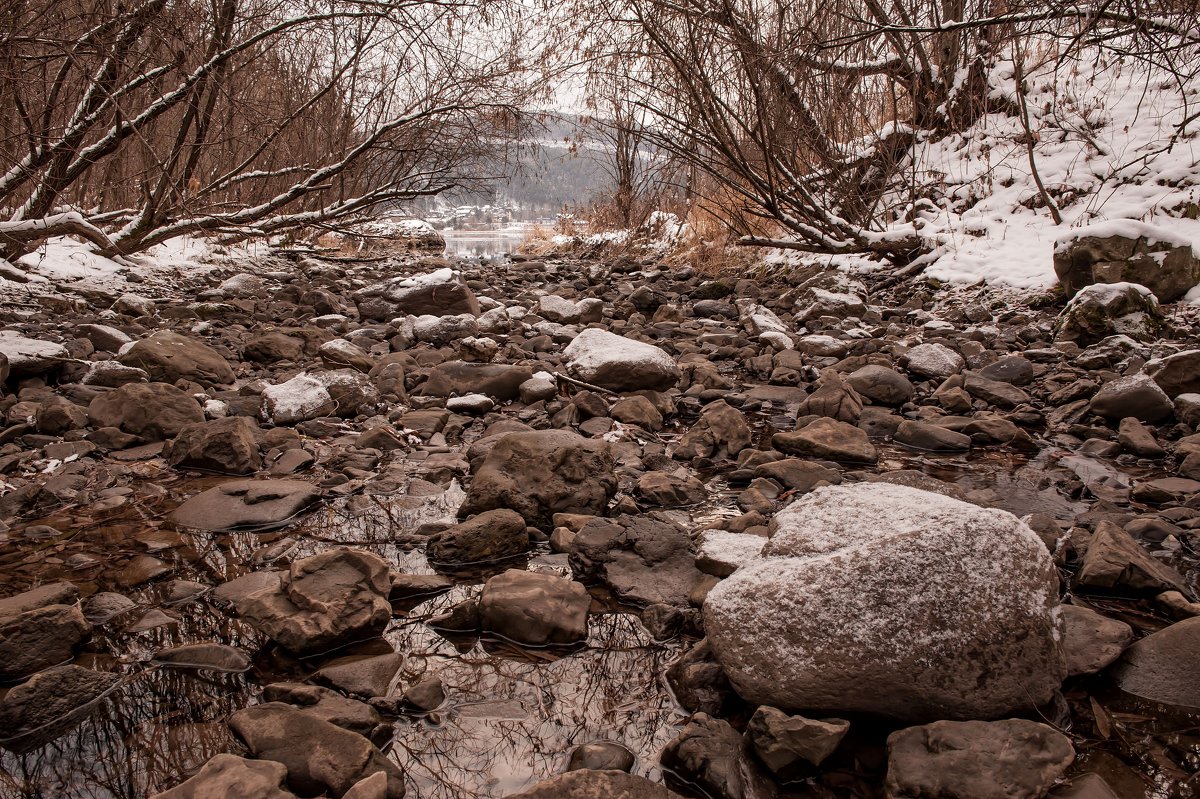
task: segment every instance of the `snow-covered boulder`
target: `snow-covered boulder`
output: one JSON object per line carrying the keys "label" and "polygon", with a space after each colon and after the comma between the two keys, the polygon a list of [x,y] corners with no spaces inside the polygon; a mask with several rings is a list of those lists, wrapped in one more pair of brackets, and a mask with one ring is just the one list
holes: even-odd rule
{"label": "snow-covered boulder", "polygon": [[675,385],[681,376],[681,372],[672,357],[656,346],[626,338],[601,329],[589,328],[579,333],[564,350],[568,371],[576,378],[614,391],[665,390]]}
{"label": "snow-covered boulder", "polygon": [[1124,335],[1139,341],[1153,341],[1165,328],[1166,322],[1158,303],[1150,289],[1138,284],[1123,282],[1119,283],[1098,283],[1084,287],[1073,297],[1057,320],[1055,334],[1057,339],[1076,342],[1084,346],[1092,344],[1112,335]]}
{"label": "snow-covered boulder", "polygon": [[334,408],[332,397],[322,381],[307,373],[302,373],[285,382],[265,388],[262,393],[263,403],[262,417],[275,425],[290,425],[329,414]]}
{"label": "snow-covered boulder", "polygon": [[752,336],[759,336],[765,333],[778,333],[789,335],[790,331],[785,323],[773,312],[764,306],[751,302],[740,302],[739,306],[741,326]]}
{"label": "snow-covered boulder", "polygon": [[425,274],[398,278],[364,288],[352,295],[362,320],[388,321],[396,317],[410,314],[440,316],[464,313],[479,316],[481,308],[477,299],[460,272],[447,267]]}
{"label": "snow-covered boulder", "polygon": [[1086,286],[1096,283],[1110,284],[1127,282],[1146,286],[1160,302],[1175,302],[1200,282],[1200,254],[1194,250],[1190,239],[1166,229],[1133,220],[1110,220],[1074,230],[1058,239],[1053,258],[1055,272],[1067,293],[1075,293]]}
{"label": "snow-covered boulder", "polygon": [[565,324],[574,324],[580,322],[581,312],[577,303],[552,294],[548,294],[540,297],[538,301],[537,313],[549,321]]}
{"label": "snow-covered boulder", "polygon": [[966,366],[965,360],[959,353],[944,345],[936,343],[927,343],[914,346],[901,356],[900,361],[909,373],[922,377],[940,379],[945,379],[962,371]]}
{"label": "snow-covered boulder", "polygon": [[460,314],[439,316],[431,315],[423,315],[416,318],[412,323],[413,335],[417,341],[426,342],[439,347],[478,334],[480,330],[477,318],[470,313]]}
{"label": "snow-covered boulder", "polygon": [[705,628],[713,650],[737,691],[749,701],[792,711],[867,712],[914,722],[1002,717],[1048,702],[1066,675],[1058,611],[1058,576],[1046,547],[1031,529],[1008,512],[982,508],[930,492],[883,482],[819,488],[776,515],[761,558],[749,562],[709,592],[704,607]]}
{"label": "snow-covered boulder", "polygon": [[43,374],[59,366],[62,359],[69,359],[69,353],[63,345],[52,342],[29,338],[16,331],[8,330],[0,330],[0,354],[6,356],[10,374],[20,376]]}
{"label": "snow-covered boulder", "polygon": [[854,294],[829,291],[814,287],[808,289],[796,302],[796,319],[802,323],[822,317],[831,317],[839,319],[854,317],[862,317],[867,311],[866,305],[862,299]]}

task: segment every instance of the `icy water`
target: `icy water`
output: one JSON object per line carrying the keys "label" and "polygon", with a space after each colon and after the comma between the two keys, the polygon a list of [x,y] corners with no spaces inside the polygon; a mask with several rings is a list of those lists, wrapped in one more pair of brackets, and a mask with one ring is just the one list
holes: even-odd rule
{"label": "icy water", "polygon": [[446,241],[445,254],[449,257],[482,258],[488,260],[506,255],[514,251],[526,239],[526,233],[522,231],[475,231],[447,230],[442,233]]}

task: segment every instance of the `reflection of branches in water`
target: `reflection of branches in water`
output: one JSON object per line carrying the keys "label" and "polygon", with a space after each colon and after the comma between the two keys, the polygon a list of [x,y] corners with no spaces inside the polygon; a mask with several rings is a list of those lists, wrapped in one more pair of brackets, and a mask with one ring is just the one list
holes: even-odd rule
{"label": "reflection of branches in water", "polygon": [[657,777],[657,753],[674,736],[677,707],[658,677],[675,653],[677,647],[655,643],[631,614],[592,615],[587,647],[560,659],[503,657],[508,647],[484,641],[463,655],[419,620],[440,612],[474,591],[460,588],[421,606],[389,636],[399,651],[424,653],[423,668],[438,675],[446,686],[451,703],[439,715],[442,723],[397,724],[392,755],[409,774],[410,795],[417,799],[456,799],[462,796],[500,797],[561,770],[563,754],[579,744],[602,739],[619,741],[639,756],[638,773]]}

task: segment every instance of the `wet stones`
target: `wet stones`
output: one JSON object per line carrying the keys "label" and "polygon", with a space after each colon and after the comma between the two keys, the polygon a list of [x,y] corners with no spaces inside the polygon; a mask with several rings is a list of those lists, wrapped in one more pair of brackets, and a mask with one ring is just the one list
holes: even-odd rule
{"label": "wet stones", "polygon": [[870,443],[867,433],[854,425],[828,418],[818,418],[795,431],[778,433],[772,437],[772,442],[776,448],[787,454],[854,463],[875,463],[878,459],[878,451]]}
{"label": "wet stones", "polygon": [[898,425],[893,438],[898,443],[918,449],[928,451],[961,452],[969,450],[973,444],[970,436],[928,423],[905,420]]}
{"label": "wet stones", "polygon": [[194,469],[225,474],[238,475],[250,474],[259,470],[263,466],[256,437],[258,428],[251,419],[244,417],[230,417],[184,427],[163,453],[171,466],[181,469]]}
{"label": "wet stones", "polygon": [[491,562],[513,557],[524,553],[530,545],[524,518],[520,514],[506,508],[499,508],[481,513],[464,522],[434,534],[429,538],[426,549],[428,559],[435,565],[464,565]]}
{"label": "wet stones", "polygon": [[734,457],[752,444],[752,432],[744,414],[721,399],[704,406],[697,423],[682,436],[672,450],[673,457],[680,459]]}
{"label": "wet stones", "polygon": [[282,787],[287,777],[287,768],[281,763],[268,760],[251,760],[224,753],[215,756],[204,765],[197,774],[172,789],[156,794],[150,799],[266,799],[292,799],[296,796]]}
{"label": "wet stones", "polygon": [[257,759],[279,762],[286,767],[288,786],[299,795],[310,796],[326,793],[334,797],[342,797],[358,782],[378,772],[386,774],[385,799],[404,799],[404,772],[365,738],[284,703],[268,702],[238,711],[229,719],[229,726]]}
{"label": "wet stones", "polygon": [[932,493],[880,483],[818,489],[777,514],[762,558],[743,567],[711,590],[704,604],[705,627],[713,650],[739,694],[751,701],[789,711],[866,712],[920,721],[932,718],[993,718],[1048,701],[1066,675],[1066,664],[1058,643],[1058,578],[1046,547],[1032,531],[1008,512],[984,509]]}
{"label": "wet stones", "polygon": [[85,619],[81,609],[77,605],[49,604],[0,618],[0,680],[9,681],[23,678],[41,670],[70,660],[77,646],[91,637],[91,626]]}
{"label": "wet stones", "polygon": [[841,719],[810,719],[800,716],[789,715],[769,706],[759,706],[747,725],[747,734],[756,754],[772,772],[784,778],[797,775],[807,766],[817,767],[834,752],[850,728],[849,722]]}
{"label": "wet stones", "polygon": [[567,768],[569,772],[583,769],[612,770],[630,772],[635,764],[635,756],[625,747],[618,743],[610,741],[598,741],[580,745],[572,751]]}
{"label": "wet stones", "polygon": [[969,721],[964,722],[944,721],[897,731],[888,737],[888,766],[886,793],[888,799],[921,799],[934,796],[946,799],[1041,799],[1073,763],[1075,752],[1068,738],[1047,725],[1021,719],[1009,719],[995,722]]}
{"label": "wet stones", "polygon": [[585,769],[571,771],[543,781],[521,792],[508,795],[507,799],[679,799],[679,795],[658,784],[641,777],[618,771]]}
{"label": "wet stones", "polygon": [[1114,588],[1137,592],[1156,593],[1167,590],[1187,591],[1183,578],[1171,567],[1155,559],[1145,550],[1123,529],[1108,521],[1100,521],[1088,546],[1081,565],[1075,577],[1075,585],[1085,588],[1110,589]]}
{"label": "wet stones", "polygon": [[387,321],[399,316],[428,314],[438,316],[454,314],[470,314],[477,317],[481,310],[478,301],[460,272],[447,267],[411,277],[403,277],[367,287],[355,293],[353,298],[362,319],[372,321]]}
{"label": "wet stones", "polygon": [[272,479],[268,480],[238,480],[230,481],[188,499],[171,514],[172,521],[179,526],[200,530],[221,531],[239,528],[268,529],[282,525],[322,499],[320,491],[311,484],[300,480]]}
{"label": "wet stones", "polygon": [[1112,670],[1117,685],[1125,692],[1159,703],[1196,709],[1200,707],[1200,618],[1192,618],[1171,625],[1136,642],[1126,650],[1120,661]]}
{"label": "wet stones", "polygon": [[1062,605],[1060,609],[1063,616],[1064,632],[1063,648],[1066,656],[1069,677],[1099,673],[1117,659],[1133,640],[1133,631],[1129,625],[1102,615],[1088,608],[1072,605]]}
{"label": "wet stones", "polygon": [[650,517],[623,514],[613,519],[593,519],[585,523],[569,547],[569,561],[576,578],[585,583],[600,583],[608,587],[621,600],[640,605],[662,604],[686,607],[693,592],[708,579],[695,565],[695,554],[690,535],[673,525]]}
{"label": "wet stones", "polygon": [[672,387],[679,381],[681,373],[673,358],[660,348],[596,328],[588,328],[578,334],[564,350],[568,372],[578,379],[613,391],[664,390]]}
{"label": "wet stones", "polygon": [[116,674],[91,670],[72,665],[61,665],[41,671],[22,684],[11,688],[0,704],[0,747],[17,752],[25,752],[57,738],[78,724],[87,714],[90,707],[100,698],[119,684],[120,678]]}
{"label": "wet stones", "polygon": [[337,549],[296,561],[274,584],[247,594],[238,600],[236,606],[239,615],[288,650],[299,655],[325,652],[347,641],[378,635],[391,619],[391,607],[388,601],[390,582],[387,563],[372,554],[351,549]]}
{"label": "wet stones", "polygon": [[182,379],[189,380],[207,386],[232,384],[235,380],[233,371],[228,362],[214,350],[196,339],[168,330],[160,330],[148,337],[134,343],[117,356],[117,360],[124,365],[140,368],[147,372],[154,381],[169,383]]}
{"label": "wet stones", "polygon": [[511,569],[487,580],[479,599],[479,616],[482,629],[525,645],[538,646],[576,644],[587,637],[587,615],[591,600],[583,584],[551,574]]}
{"label": "wet stones", "polygon": [[505,434],[492,446],[475,473],[459,512],[460,519],[495,508],[508,508],[520,514],[529,525],[545,530],[552,529],[551,516],[559,512],[603,515],[616,489],[612,454],[606,442],[584,438],[568,431],[536,431]]}
{"label": "wet stones", "polygon": [[725,799],[741,799],[748,795],[747,776],[743,773],[742,736],[726,721],[696,712],[682,729],[677,737],[666,746],[660,757],[663,766],[688,782],[699,787],[705,795]]}
{"label": "wet stones", "polygon": [[159,665],[175,669],[205,671],[220,673],[245,673],[251,666],[250,657],[242,650],[232,646],[214,643],[194,643],[157,651],[154,657],[154,662]]}
{"label": "wet stones", "polygon": [[172,438],[189,425],[203,423],[204,417],[203,410],[195,399],[179,389],[166,383],[128,384],[95,397],[88,407],[89,423],[96,428],[115,428],[149,441],[159,441]]}

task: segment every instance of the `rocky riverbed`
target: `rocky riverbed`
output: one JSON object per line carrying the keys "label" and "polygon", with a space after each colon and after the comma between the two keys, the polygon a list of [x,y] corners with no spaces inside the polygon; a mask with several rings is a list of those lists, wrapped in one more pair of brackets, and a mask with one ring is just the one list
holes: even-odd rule
{"label": "rocky riverbed", "polygon": [[1200,343],[1195,307],[1164,305],[1132,283],[1086,287],[1074,299],[879,281],[817,270],[717,276],[629,257],[468,262],[409,256],[357,262],[294,256],[231,263],[173,280],[8,297],[0,333],[0,411],[0,797],[38,797],[614,797],[1168,797],[1196,795],[1200,753],[1200,604],[1195,603],[1200,524]]}

